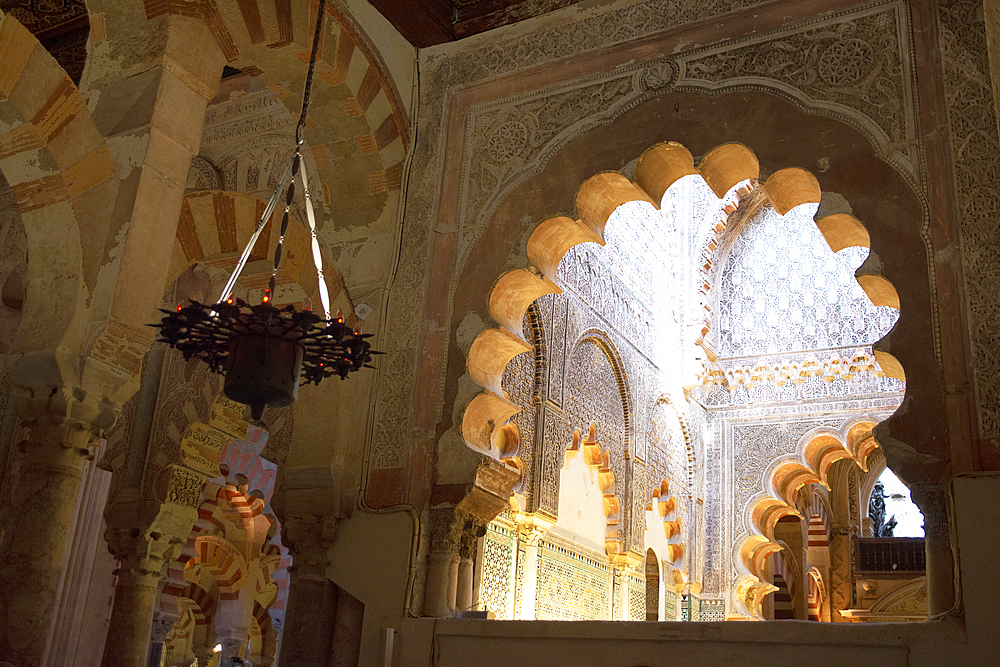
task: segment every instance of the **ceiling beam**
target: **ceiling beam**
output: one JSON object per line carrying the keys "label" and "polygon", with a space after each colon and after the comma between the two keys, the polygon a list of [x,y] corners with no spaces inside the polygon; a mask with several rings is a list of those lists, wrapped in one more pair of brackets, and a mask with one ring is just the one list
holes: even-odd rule
{"label": "ceiling beam", "polygon": [[370,0],[371,4],[390,21],[403,37],[407,39],[414,47],[422,48],[456,40],[454,26],[455,8],[449,0],[413,0],[409,1],[393,0]]}

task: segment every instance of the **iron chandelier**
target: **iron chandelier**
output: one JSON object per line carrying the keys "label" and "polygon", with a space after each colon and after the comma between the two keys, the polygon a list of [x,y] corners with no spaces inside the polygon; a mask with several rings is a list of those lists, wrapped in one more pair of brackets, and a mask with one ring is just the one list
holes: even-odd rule
{"label": "iron chandelier", "polygon": [[[159,340],[180,351],[186,360],[196,358],[206,362],[212,371],[226,375],[223,390],[231,400],[249,405],[253,419],[260,419],[266,405],[283,406],[295,402],[300,383],[317,383],[336,374],[342,379],[363,367],[374,368],[368,364],[377,353],[366,339],[372,335],[346,326],[341,310],[334,319],[330,314],[329,294],[325,281],[305,163],[302,156],[303,137],[315,65],[324,17],[325,0],[320,0],[311,56],[296,135],[295,152],[267,205],[255,231],[244,250],[217,303],[208,306],[191,299],[186,307],[181,302],[175,310],[161,310],[165,315],[158,324],[148,325],[159,329]],[[308,304],[302,312],[289,305],[279,308],[272,305],[291,204],[294,197],[296,176],[301,184],[324,317],[314,314]],[[276,207],[283,190],[285,194],[284,210],[269,283],[259,304],[253,305],[231,295],[254,246]]]}

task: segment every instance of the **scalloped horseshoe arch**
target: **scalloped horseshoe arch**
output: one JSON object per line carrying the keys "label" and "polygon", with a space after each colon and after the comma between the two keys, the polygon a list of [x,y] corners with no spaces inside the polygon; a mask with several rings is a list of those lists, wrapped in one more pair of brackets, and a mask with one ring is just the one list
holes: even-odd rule
{"label": "scalloped horseshoe arch", "polygon": [[[635,183],[616,171],[600,173],[583,182],[576,198],[577,220],[564,216],[551,216],[538,224],[527,242],[527,256],[532,265],[503,273],[493,285],[488,298],[489,313],[499,327],[485,329],[473,341],[466,359],[469,375],[483,390],[468,403],[463,413],[461,430],[464,441],[473,451],[498,461],[510,455],[502,427],[522,409],[507,398],[500,383],[509,360],[531,348],[521,328],[527,308],[543,295],[563,292],[555,281],[561,260],[572,247],[589,241],[605,245],[605,228],[615,210],[627,202],[644,201],[659,209],[664,194],[684,176],[700,176],[720,200],[726,215],[717,222],[699,260],[705,281],[701,296],[703,305],[708,312],[709,274],[721,256],[720,238],[739,199],[758,187],[759,163],[753,151],[740,144],[723,144],[708,152],[696,167],[692,154],[678,142],[666,142],[651,147],[638,160]],[[760,187],[777,212],[783,215],[797,206],[820,201],[821,191],[817,179],[809,171],[792,167],[774,172]],[[833,251],[852,245],[869,246],[869,236],[863,224],[851,215],[839,214],[818,218],[815,222]],[[861,275],[857,280],[874,304],[899,308],[899,297],[889,281],[879,275]],[[905,381],[902,365],[886,352],[875,350],[874,354],[886,375]],[[699,341],[708,332],[708,314]]]}
{"label": "scalloped horseshoe arch", "polygon": [[768,557],[782,549],[774,536],[775,527],[780,519],[786,516],[794,516],[807,521],[796,507],[803,488],[813,484],[819,484],[829,489],[828,474],[833,463],[842,459],[851,459],[865,471],[868,455],[879,447],[870,430],[878,423],[870,418],[860,418],[846,423],[839,429],[820,428],[804,435],[800,441],[796,454],[773,467],[768,484],[768,494],[746,509],[755,534],[744,539],[739,551],[744,573],[736,585],[737,601],[749,617],[763,619],[761,606],[767,595],[777,589],[765,581]]}
{"label": "scalloped horseshoe arch", "polygon": [[[708,152],[696,167],[692,153],[679,143],[670,142],[653,145],[638,160],[635,183],[618,172],[601,172],[581,184],[575,203],[578,219],[562,216],[549,217],[538,224],[526,244],[530,266],[503,273],[494,284],[488,299],[489,313],[499,326],[482,331],[470,347],[467,359],[469,376],[484,389],[469,402],[462,417],[462,435],[467,445],[481,455],[500,460],[510,454],[503,432],[506,422],[522,409],[507,398],[500,383],[509,360],[531,348],[521,328],[528,306],[544,294],[561,293],[556,276],[565,254],[577,244],[592,242],[604,245],[606,225],[614,223],[613,212],[628,202],[646,202],[658,210],[667,191],[683,177],[700,176],[720,201],[720,216],[709,232],[697,261],[701,279],[698,296],[704,315],[696,340],[684,342],[705,346],[710,360],[703,363],[702,373],[710,372],[711,352],[705,342],[711,326],[712,289],[718,267],[725,259],[725,244],[733,235],[723,236],[742,197],[758,196],[782,215],[803,204],[819,204],[822,192],[816,176],[795,166],[777,171],[760,184],[759,162],[751,149],[738,143],[723,144]],[[807,484],[825,484],[830,464],[842,458],[853,458],[862,468],[867,454],[878,446],[870,432],[875,422],[857,422],[844,433],[820,435],[809,441],[796,459],[784,461],[773,470],[768,495],[749,509],[755,532],[739,548],[744,574],[736,583],[736,597],[742,612],[753,618],[761,618],[761,602],[775,587],[763,581],[767,558],[781,548],[773,539],[774,526],[783,515],[798,514],[794,504],[800,489]],[[813,220],[834,252],[850,246],[871,247],[868,232],[858,219],[848,214],[833,214]],[[900,308],[898,293],[882,275],[860,274],[855,279],[874,305]],[[878,348],[872,351],[884,374],[905,382],[903,367],[894,357]]]}
{"label": "scalloped horseshoe arch", "polygon": [[674,566],[684,557],[685,549],[682,533],[683,526],[680,518],[670,518],[676,516],[677,504],[676,498],[670,494],[669,482],[664,478],[659,485],[652,490],[650,502],[646,505],[646,512],[652,512],[661,520],[664,536],[667,541],[667,553],[660,556]]}

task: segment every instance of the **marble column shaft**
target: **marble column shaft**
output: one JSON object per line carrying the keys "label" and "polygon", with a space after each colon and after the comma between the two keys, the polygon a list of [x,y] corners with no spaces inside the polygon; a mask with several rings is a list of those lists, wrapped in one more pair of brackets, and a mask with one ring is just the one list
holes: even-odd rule
{"label": "marble column shaft", "polygon": [[472,556],[462,556],[458,562],[457,585],[456,609],[463,612],[472,609],[473,605],[473,594],[474,562]]}
{"label": "marble column shaft", "polygon": [[12,512],[0,551],[0,660],[20,666],[39,665],[53,616],[60,578],[66,555],[67,537],[71,532],[84,461],[89,454],[90,428],[87,424],[68,422],[56,425],[46,419],[34,424],[29,439],[22,443],[25,453],[14,501],[16,512]]}
{"label": "marble column shaft", "polygon": [[147,663],[150,633],[158,591],[158,585],[162,576],[159,569],[148,569],[134,559],[132,563],[123,562],[119,571],[108,635],[105,646],[103,667],[144,667]]}
{"label": "marble column shaft", "polygon": [[449,602],[449,590],[451,566],[455,558],[454,553],[446,549],[439,549],[429,554],[423,612],[425,616],[436,617],[442,617],[450,615],[451,609]]}
{"label": "marble column shaft", "polygon": [[918,483],[911,486],[911,494],[914,501],[920,508],[924,516],[925,542],[925,569],[927,577],[928,597],[928,617],[951,611],[955,604],[955,561],[952,547],[947,492],[944,484],[932,483]]}
{"label": "marble column shaft", "polygon": [[279,665],[283,667],[328,667],[331,659],[331,641],[336,610],[336,587],[330,580],[298,577],[291,573],[285,624],[282,631]]}
{"label": "marble column shaft", "polygon": [[522,620],[535,620],[536,616],[538,549],[539,544],[544,534],[542,530],[532,529],[529,532],[521,533],[525,546],[522,591],[522,600],[521,607],[518,611],[518,618]]}
{"label": "marble column shaft", "polygon": [[332,640],[337,602],[336,586],[325,576],[329,563],[329,551],[335,535],[336,519],[329,515],[292,514],[284,517],[282,532],[283,539],[292,553],[292,564],[290,568],[289,593],[282,632],[279,665],[283,667],[329,667],[332,655]]}

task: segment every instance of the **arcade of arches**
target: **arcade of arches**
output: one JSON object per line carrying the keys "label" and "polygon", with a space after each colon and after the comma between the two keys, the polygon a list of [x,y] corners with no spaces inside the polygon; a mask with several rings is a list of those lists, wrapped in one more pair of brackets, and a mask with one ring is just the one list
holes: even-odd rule
{"label": "arcade of arches", "polygon": [[[216,0],[182,3],[65,0],[54,4],[0,2],[0,598],[0,667],[440,665],[579,664],[704,664],[799,661],[836,665],[858,660],[895,665],[991,664],[996,634],[994,547],[1000,536],[1000,385],[997,186],[1000,145],[992,80],[1000,80],[1000,9],[990,0],[630,0],[536,3],[453,2],[445,20],[423,3],[327,1],[305,143],[326,275],[315,273],[301,194],[294,199],[273,301],[303,307],[325,286],[348,323],[373,333],[377,369],[302,389],[294,406],[267,409],[259,421],[221,393],[221,377],[153,340],[157,308],[217,299],[290,157],[318,3],[295,0]],[[234,291],[257,302],[268,284],[278,233],[263,233]],[[892,535],[902,520],[922,537]]]}

